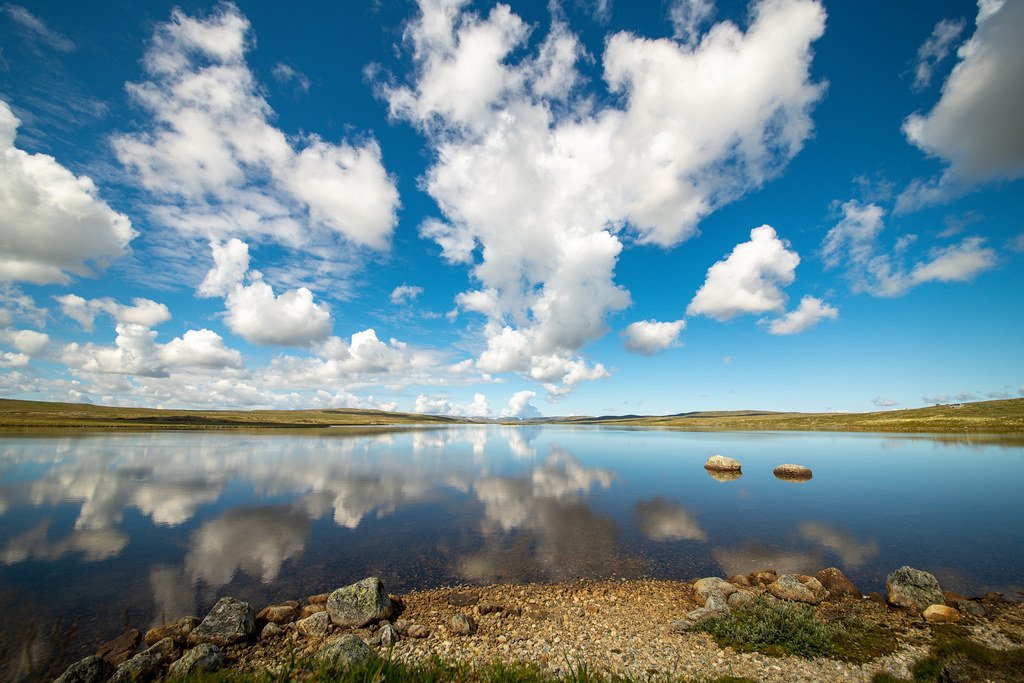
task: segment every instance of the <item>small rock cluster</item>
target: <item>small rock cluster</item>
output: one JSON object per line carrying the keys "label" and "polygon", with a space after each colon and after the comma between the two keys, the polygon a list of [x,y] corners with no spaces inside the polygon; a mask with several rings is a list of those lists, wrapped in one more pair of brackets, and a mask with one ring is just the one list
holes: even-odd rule
{"label": "small rock cluster", "polygon": [[[742,475],[742,464],[736,459],[720,455],[712,455],[707,460],[704,467],[712,477],[720,481],[729,481],[737,479]],[[813,474],[810,468],[797,464],[787,463],[778,465],[773,471],[775,477],[783,480],[800,482],[810,480]]]}

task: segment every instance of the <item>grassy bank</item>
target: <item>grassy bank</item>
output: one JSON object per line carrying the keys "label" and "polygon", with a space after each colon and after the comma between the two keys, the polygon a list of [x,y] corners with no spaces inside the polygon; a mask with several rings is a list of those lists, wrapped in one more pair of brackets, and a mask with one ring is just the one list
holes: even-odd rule
{"label": "grassy bank", "polygon": [[[860,413],[791,413],[758,411],[698,412],[664,416],[622,416],[555,418],[530,421],[534,424],[600,425],[628,427],[670,428],[691,431],[733,431],[737,430],[875,432],[973,434],[1024,434],[1024,399],[1010,399],[915,409]],[[0,430],[50,428],[74,428],[158,430],[234,429],[243,428],[319,428],[342,425],[448,425],[469,422],[464,419],[440,416],[355,409],[307,410],[164,410],[0,399]]]}
{"label": "grassy bank", "polygon": [[619,426],[674,428],[686,430],[774,430],[920,433],[961,433],[1024,434],[1024,398],[949,405],[942,405],[925,408],[864,413],[793,413],[750,411],[720,412],[699,412],[665,416],[640,416],[589,418],[570,418],[559,422],[573,424],[597,424]]}
{"label": "grassy bank", "polygon": [[368,410],[345,409],[317,410],[275,410],[231,411],[167,410],[100,406],[87,404],[41,402],[0,399],[0,429],[37,428],[88,428],[103,429],[174,430],[259,428],[320,428],[338,425],[454,424],[459,421],[447,417]]}

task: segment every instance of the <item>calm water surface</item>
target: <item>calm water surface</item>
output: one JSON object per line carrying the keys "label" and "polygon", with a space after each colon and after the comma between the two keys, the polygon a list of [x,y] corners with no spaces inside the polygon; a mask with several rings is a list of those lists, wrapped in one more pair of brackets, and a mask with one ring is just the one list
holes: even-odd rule
{"label": "calm water surface", "polygon": [[[130,625],[141,629],[184,614],[203,614],[219,596],[233,595],[260,607],[271,601],[315,594],[374,573],[394,592],[457,583],[551,581],[564,579],[650,576],[677,579],[748,572],[768,566],[803,573],[829,566],[841,567],[864,592],[883,589],[886,573],[906,563],[936,573],[943,587],[972,595],[996,589],[1012,595],[1024,587],[1024,448],[1020,442],[876,435],[781,433],[690,433],[589,428],[472,426],[423,430],[330,430],[295,433],[159,433],[0,437],[0,679],[11,680],[51,675]],[[702,469],[706,457],[717,452],[743,461],[743,477],[719,482]],[[776,480],[771,469],[785,461],[813,468],[814,480],[800,484]]]}

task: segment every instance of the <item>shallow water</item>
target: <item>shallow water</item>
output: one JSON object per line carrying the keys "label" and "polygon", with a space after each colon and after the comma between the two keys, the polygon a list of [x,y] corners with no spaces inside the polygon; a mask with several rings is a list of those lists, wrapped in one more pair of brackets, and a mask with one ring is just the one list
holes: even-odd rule
{"label": "shallow water", "polygon": [[[972,595],[998,589],[1011,596],[1024,587],[1024,446],[1020,441],[815,433],[695,433],[601,428],[468,426],[436,429],[338,429],[281,433],[149,433],[0,437],[0,679],[11,680],[54,674],[130,624],[141,629],[184,614],[203,614],[219,596],[233,595],[260,607],[268,602],[319,593],[374,573],[393,592],[457,583],[542,581],[639,576],[679,579],[740,573],[771,566],[782,572],[810,573],[827,566],[839,566],[864,591],[883,590],[886,573],[905,564],[932,571],[945,588]],[[743,461],[743,475],[733,481],[718,481],[702,468],[705,458],[717,452]],[[783,461],[807,465],[815,472],[812,481],[795,483],[775,479],[771,470]]]}

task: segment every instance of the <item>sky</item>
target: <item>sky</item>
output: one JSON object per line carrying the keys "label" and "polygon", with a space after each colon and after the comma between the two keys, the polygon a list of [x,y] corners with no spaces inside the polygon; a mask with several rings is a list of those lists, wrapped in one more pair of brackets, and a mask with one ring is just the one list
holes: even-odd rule
{"label": "sky", "polygon": [[275,3],[6,2],[0,11],[0,397],[172,408],[369,408],[494,418],[729,410],[865,411],[1024,396],[1024,122],[1024,0],[910,1],[727,0],[471,2],[464,0]]}

